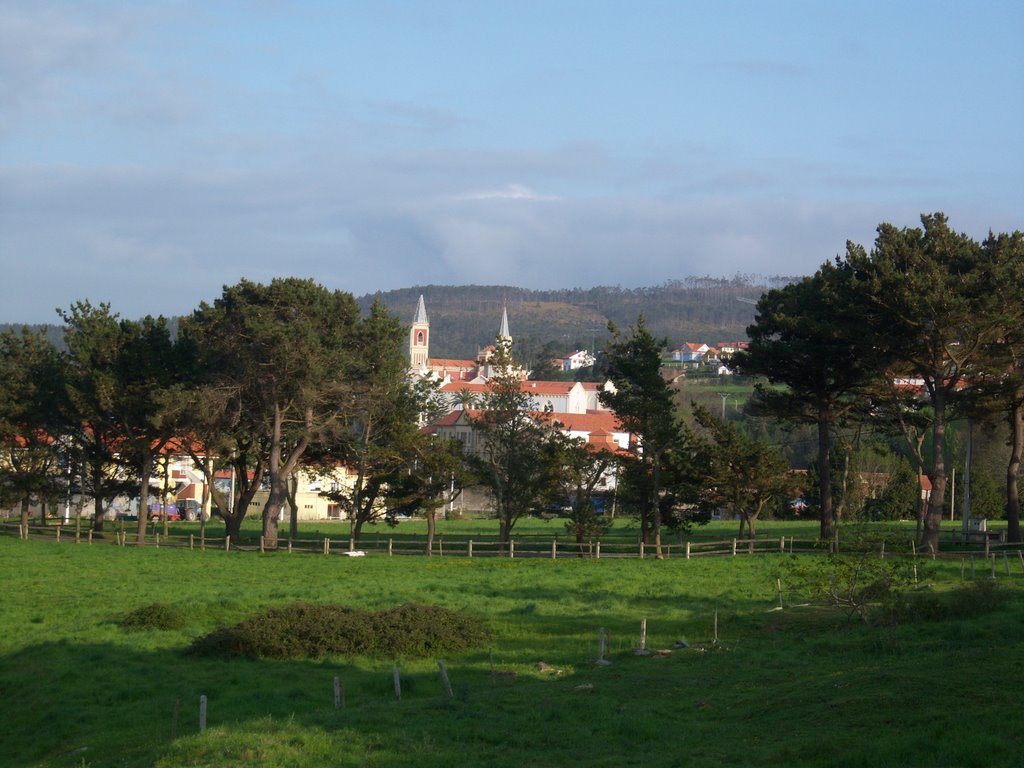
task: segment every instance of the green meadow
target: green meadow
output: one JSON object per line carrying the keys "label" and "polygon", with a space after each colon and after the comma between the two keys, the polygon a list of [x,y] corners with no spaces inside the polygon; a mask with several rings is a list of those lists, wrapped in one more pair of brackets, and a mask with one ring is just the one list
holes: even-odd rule
{"label": "green meadow", "polygon": [[[13,766],[549,766],[1017,766],[1024,750],[1018,718],[1024,673],[1024,576],[1018,563],[998,567],[994,586],[987,570],[962,580],[960,560],[919,560],[919,584],[908,592],[945,608],[868,626],[832,608],[798,600],[783,582],[784,609],[778,610],[777,584],[789,555],[655,559],[588,559],[338,556],[57,543],[0,537],[0,628],[1,764]],[[435,659],[342,657],[278,660],[200,658],[183,653],[193,639],[264,609],[300,601],[379,609],[417,601],[478,616],[491,630],[487,645],[444,658],[454,696],[446,695]],[[179,629],[126,632],[118,623],[126,612],[155,603],[171,604],[186,617]],[[608,666],[596,666],[600,628],[606,628]],[[643,619],[649,648],[671,653],[636,656]],[[207,696],[207,730],[199,733],[199,696]],[[344,685],[344,706],[335,708],[334,677]],[[400,671],[401,699],[395,697],[393,667]]]}

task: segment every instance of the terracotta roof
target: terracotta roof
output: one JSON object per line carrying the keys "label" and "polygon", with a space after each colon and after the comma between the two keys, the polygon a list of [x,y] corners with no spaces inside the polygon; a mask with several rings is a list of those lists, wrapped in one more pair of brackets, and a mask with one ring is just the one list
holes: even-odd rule
{"label": "terracotta roof", "polygon": [[427,361],[427,366],[434,368],[476,368],[478,363],[474,360],[464,359],[430,358]]}
{"label": "terracotta roof", "polygon": [[566,429],[572,431],[583,431],[593,433],[598,430],[610,433],[621,433],[626,431],[619,421],[617,416],[610,411],[599,411],[589,410],[585,414],[557,413],[552,415],[553,421],[561,425]]}
{"label": "terracotta roof", "polygon": [[530,393],[539,393],[557,395],[563,395],[567,394],[576,386],[576,382],[544,381],[535,381],[525,380],[521,382],[521,390]]}

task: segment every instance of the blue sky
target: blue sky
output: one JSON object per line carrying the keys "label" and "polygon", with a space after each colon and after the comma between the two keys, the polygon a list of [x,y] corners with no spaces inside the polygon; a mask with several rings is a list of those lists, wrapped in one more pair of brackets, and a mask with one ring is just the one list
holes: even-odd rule
{"label": "blue sky", "polygon": [[847,238],[870,246],[879,221],[914,226],[920,213],[945,210],[955,228],[975,236],[1024,228],[1024,4],[1016,1],[612,2],[447,2],[333,2],[138,0],[130,2],[0,2],[0,321],[50,322],[75,300],[107,301],[124,316],[186,313],[238,279],[298,275],[358,294],[425,283],[500,283],[537,287],[652,285],[692,275],[805,274],[844,250]]}

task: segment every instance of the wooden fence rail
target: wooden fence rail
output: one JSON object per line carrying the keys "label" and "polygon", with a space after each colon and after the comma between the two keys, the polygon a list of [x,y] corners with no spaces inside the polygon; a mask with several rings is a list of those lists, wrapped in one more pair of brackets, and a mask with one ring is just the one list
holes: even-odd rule
{"label": "wooden fence rail", "polygon": [[[493,538],[436,536],[428,554],[426,537],[365,537],[360,543],[346,536],[333,537],[317,536],[313,538],[280,538],[276,552],[342,556],[373,554],[377,556],[431,556],[436,557],[546,559],[592,559],[651,558],[656,554],[653,545],[618,540],[577,542],[571,539],[524,538],[503,542]],[[817,538],[762,537],[753,539],[729,539],[713,541],[676,541],[662,543],[662,555],[665,559],[824,552]],[[81,525],[30,525],[23,528],[18,520],[0,519],[0,535],[77,544],[112,544],[123,547],[138,547],[134,532],[112,520],[105,531],[98,533]],[[191,533],[164,536],[157,533],[148,535],[143,546],[249,552],[274,552],[262,539],[235,544],[225,537]],[[1024,572],[1024,551],[1019,544],[985,542],[984,548],[943,550],[936,556],[943,559],[976,559],[978,564],[998,561],[1001,570],[1009,570],[1010,563],[1017,563]],[[879,557],[930,557],[908,541],[905,548],[880,546]]]}

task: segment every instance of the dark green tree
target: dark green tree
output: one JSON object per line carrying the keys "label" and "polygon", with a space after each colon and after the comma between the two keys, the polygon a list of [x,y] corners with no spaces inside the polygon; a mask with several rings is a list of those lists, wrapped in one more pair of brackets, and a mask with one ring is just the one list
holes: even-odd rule
{"label": "dark green tree", "polygon": [[499,373],[491,379],[489,391],[483,396],[479,414],[473,420],[477,434],[475,450],[467,455],[467,461],[479,483],[488,490],[494,499],[502,546],[509,542],[514,524],[525,515],[540,511],[549,495],[554,472],[551,465],[546,459],[549,453],[545,446],[553,431],[548,416],[531,411],[531,399],[521,388],[520,371],[512,357],[508,342],[500,339],[492,361]]}
{"label": "dark green tree", "polygon": [[[863,331],[862,323],[852,292],[854,272],[846,262],[826,262],[810,277],[764,294],[759,301],[754,324],[748,328],[750,348],[733,356],[731,366],[741,374],[765,377],[771,387],[758,382],[751,408],[758,413],[768,413],[794,423],[814,424],[817,429],[817,466],[830,468],[835,430],[864,402],[862,392],[884,372],[885,362]],[[835,508],[830,471],[820,474],[820,538],[833,545],[836,534]],[[849,244],[848,254],[859,254],[859,247]]]}
{"label": "dark green tree", "polygon": [[988,345],[1002,334],[998,318],[989,310],[985,276],[990,269],[990,260],[976,241],[951,229],[942,213],[921,216],[922,228],[897,228],[890,224],[881,224],[870,256],[858,251],[848,255],[847,262],[856,274],[858,298],[855,305],[863,310],[864,334],[893,361],[890,375],[920,382],[933,413],[930,473],[932,488],[920,543],[931,552],[938,552],[940,525],[946,500],[947,474],[945,444],[947,424],[976,396],[971,375],[980,363]]}
{"label": "dark green tree", "polygon": [[632,460],[624,464],[627,484],[635,493],[641,525],[641,536],[645,545],[654,542],[658,559],[662,557],[661,540],[662,500],[666,487],[664,475],[669,451],[682,441],[682,427],[678,418],[672,390],[660,373],[661,359],[668,342],[652,337],[642,314],[628,336],[624,336],[611,322],[608,327],[612,337],[605,352],[607,374],[614,386],[614,390],[602,391],[600,397],[602,403],[613,410],[626,430],[637,440],[631,447]]}
{"label": "dark green tree", "polygon": [[697,457],[698,475],[696,487],[698,504],[707,510],[725,509],[739,517],[739,537],[743,536],[745,526],[750,538],[754,538],[756,522],[765,509],[779,505],[795,491],[796,483],[789,466],[776,449],[749,436],[735,423],[721,420],[702,407],[694,405],[693,411],[698,428],[693,450]]}
{"label": "dark green tree", "polygon": [[285,278],[263,285],[244,280],[226,288],[213,305],[202,303],[183,328],[196,345],[202,376],[200,386],[207,403],[204,422],[213,427],[208,438],[219,444],[227,434],[231,459],[236,468],[236,480],[249,484],[230,513],[227,533],[235,537],[245,512],[244,500],[254,492],[253,480],[265,478],[270,490],[262,514],[263,534],[267,547],[277,547],[279,519],[287,502],[287,483],[312,443],[323,442],[349,426],[355,394],[349,368],[357,342],[358,307],[350,294],[325,289],[311,280]]}
{"label": "dark green tree", "polygon": [[44,334],[24,328],[20,334],[10,330],[0,334],[0,506],[20,505],[21,528],[28,526],[32,501],[43,504],[56,502],[68,490],[62,458],[66,458],[58,416],[63,409],[62,366],[60,355]]}
{"label": "dark green tree", "polygon": [[1003,419],[1007,427],[1009,454],[1005,476],[1005,512],[1008,542],[1021,542],[1020,511],[1018,479],[1024,445],[1024,301],[1022,297],[1024,282],[1024,233],[1016,231],[1011,234],[990,235],[982,244],[990,270],[986,273],[991,310],[998,319],[1001,331],[989,344],[986,350],[982,387],[988,392],[988,410],[991,417]]}

